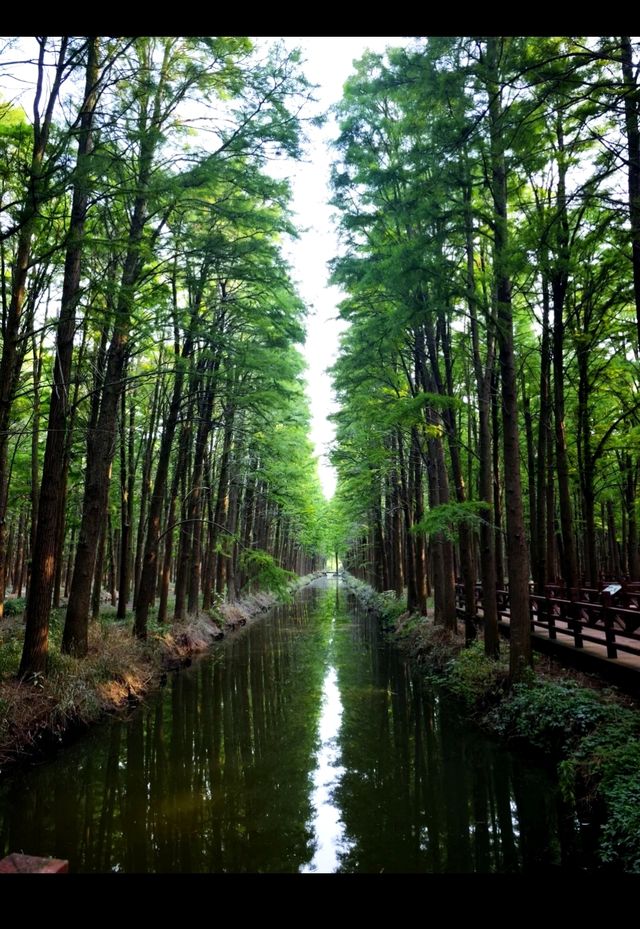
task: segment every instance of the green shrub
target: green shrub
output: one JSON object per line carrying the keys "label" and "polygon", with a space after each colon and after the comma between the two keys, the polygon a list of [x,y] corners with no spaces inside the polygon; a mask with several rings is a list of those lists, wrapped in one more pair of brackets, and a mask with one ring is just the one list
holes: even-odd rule
{"label": "green shrub", "polygon": [[[607,815],[601,830],[599,848],[600,856],[603,862],[621,866],[626,871],[632,873],[640,873],[640,774],[637,767],[635,771],[621,774],[612,782],[603,784],[600,792],[605,803]],[[640,763],[640,750],[636,750],[636,765]]]}
{"label": "green shrub", "polygon": [[[395,627],[403,613],[406,613],[406,602],[404,598],[396,598],[395,593],[391,591],[386,591],[383,593],[379,594],[376,605],[386,626],[391,627]],[[407,635],[409,631],[422,621],[422,617],[414,613],[403,627],[403,634]]]}
{"label": "green shrub", "polygon": [[533,684],[515,684],[511,694],[492,719],[495,729],[508,738],[522,740],[545,752],[552,753],[566,752],[583,736],[592,730],[606,716],[607,708],[592,692],[568,682],[537,682]]}
{"label": "green shrub", "polygon": [[256,584],[259,588],[267,590],[277,595],[283,603],[291,602],[291,597],[289,586],[296,576],[294,572],[281,568],[273,557],[265,551],[260,549],[245,550],[240,557],[240,566],[248,572],[250,583]]}
{"label": "green shrub", "polygon": [[22,650],[22,643],[17,639],[13,638],[4,643],[0,644],[0,679],[14,676],[18,673]]}
{"label": "green shrub", "polygon": [[407,638],[419,628],[426,619],[418,614],[411,614],[402,620],[403,611],[406,615],[406,609],[401,610],[399,609],[383,618],[388,621],[389,626],[397,633],[397,637],[401,639]]}
{"label": "green shrub", "polygon": [[505,660],[495,660],[487,657],[484,653],[483,642],[477,641],[461,651],[444,666],[446,687],[464,701],[468,707],[485,707],[495,702],[505,692],[508,670]]}
{"label": "green shrub", "polygon": [[26,599],[22,596],[17,598],[7,599],[4,603],[4,616],[15,616],[23,613],[26,607]]}
{"label": "green shrub", "polygon": [[604,820],[600,837],[600,856],[603,862],[617,865],[630,872],[640,873],[640,713],[615,705],[604,705],[605,716],[600,724],[580,740],[569,757],[560,764],[561,786],[566,797],[573,798],[579,792],[592,802],[595,798],[604,805]]}

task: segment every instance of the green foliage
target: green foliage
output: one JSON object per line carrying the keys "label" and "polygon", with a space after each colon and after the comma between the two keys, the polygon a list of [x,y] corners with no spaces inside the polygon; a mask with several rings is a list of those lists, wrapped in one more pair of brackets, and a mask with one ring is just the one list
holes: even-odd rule
{"label": "green foliage", "polygon": [[614,778],[605,780],[600,784],[599,792],[605,803],[607,811],[606,819],[602,827],[599,848],[603,862],[620,865],[627,872],[640,874],[640,776],[639,772],[640,758],[640,745],[636,742],[634,748],[625,752],[626,758],[621,756],[617,759],[621,764],[632,763],[627,769],[619,770]]}
{"label": "green foliage", "polygon": [[250,574],[250,581],[254,583],[259,587],[276,593],[283,602],[287,602],[291,599],[289,589],[289,584],[296,577],[295,573],[281,568],[270,554],[260,549],[252,549],[244,552],[240,558],[241,566]]}
{"label": "green foliage", "polygon": [[0,679],[14,677],[18,672],[20,661],[22,646],[21,642],[16,638],[13,637],[0,644]]}
{"label": "green foliage", "polygon": [[[376,595],[375,603],[384,624],[388,627],[395,627],[403,613],[406,613],[406,600],[401,597],[396,597],[394,591],[385,591]],[[411,618],[415,622],[421,621],[422,617],[416,616]]]}
{"label": "green foliage", "polygon": [[603,861],[623,867],[625,871],[640,873],[640,713],[612,704],[603,707],[603,713],[597,725],[580,740],[571,753],[560,765],[561,782],[566,796],[573,797],[580,791],[603,806],[605,815],[600,837],[600,853]]}
{"label": "green foliage", "polygon": [[430,535],[441,533],[446,539],[456,540],[460,525],[465,524],[474,529],[479,528],[482,519],[480,512],[491,510],[491,505],[483,501],[468,501],[464,503],[452,502],[438,505],[430,509],[422,520],[412,526],[411,531],[415,533],[424,533]]}
{"label": "green foliage", "polygon": [[444,678],[448,689],[464,701],[467,706],[472,709],[491,705],[503,696],[507,683],[508,668],[505,661],[488,658],[484,653],[483,643],[479,641],[473,643],[467,648],[460,651],[445,670]]}
{"label": "green foliage", "polygon": [[16,616],[22,614],[26,607],[26,598],[22,597],[17,597],[6,600],[4,606],[4,612],[6,616]]}
{"label": "green foliage", "polygon": [[570,681],[556,682],[536,682],[531,685],[524,683],[516,684],[494,719],[495,728],[508,739],[521,740],[547,753],[553,754],[566,753],[585,735],[590,732],[607,717],[608,709],[593,692],[579,687]]}

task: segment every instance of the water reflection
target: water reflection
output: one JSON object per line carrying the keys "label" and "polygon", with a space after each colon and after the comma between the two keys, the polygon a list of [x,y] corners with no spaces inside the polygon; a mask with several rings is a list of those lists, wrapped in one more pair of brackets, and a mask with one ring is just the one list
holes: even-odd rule
{"label": "water reflection", "polygon": [[316,850],[312,861],[303,867],[303,871],[328,873],[336,871],[339,866],[339,851],[344,847],[344,829],[339,808],[334,803],[334,789],[345,770],[340,761],[339,733],[343,710],[333,653],[337,613],[340,600],[336,597],[336,609],[333,608],[333,597],[326,597],[325,602],[330,611],[331,634],[328,645],[328,664],[323,684],[322,705],[318,736],[320,745],[316,758],[316,769],[313,776],[314,789],[313,802],[315,813],[312,825],[315,833]]}
{"label": "water reflection", "polygon": [[329,580],[304,590],[296,604],[260,621],[191,671],[176,675],[159,698],[124,720],[101,727],[48,762],[5,778],[0,786],[0,853],[19,851],[70,858],[72,871],[180,872],[269,871],[511,871],[582,866],[580,826],[560,802],[552,779],[541,769],[508,754],[477,731],[460,724],[456,707],[420,686],[397,655],[382,640],[378,626]]}

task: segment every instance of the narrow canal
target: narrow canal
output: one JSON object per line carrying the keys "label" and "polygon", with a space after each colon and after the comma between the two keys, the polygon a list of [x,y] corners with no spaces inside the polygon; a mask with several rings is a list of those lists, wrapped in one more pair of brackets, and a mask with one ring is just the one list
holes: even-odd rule
{"label": "narrow canal", "polygon": [[49,761],[9,774],[0,783],[0,855],[15,851],[68,858],[72,872],[508,872],[582,867],[579,828],[574,816],[561,804],[553,778],[543,769],[508,752],[459,719],[458,707],[415,680],[396,650],[385,641],[377,623],[363,612],[339,581],[329,577],[300,591],[293,606],[280,608],[225,643],[213,655],[187,671],[171,677],[164,691],[126,718],[103,724]]}

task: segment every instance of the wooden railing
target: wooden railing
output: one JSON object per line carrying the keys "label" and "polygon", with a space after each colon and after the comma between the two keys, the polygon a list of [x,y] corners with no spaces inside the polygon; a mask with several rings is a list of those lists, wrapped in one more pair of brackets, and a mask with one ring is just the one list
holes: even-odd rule
{"label": "wooden railing", "polygon": [[[583,648],[586,641],[605,647],[608,658],[617,658],[619,652],[640,656],[640,585],[626,582],[617,593],[607,593],[603,584],[600,589],[582,587],[569,591],[559,585],[547,585],[544,596],[530,592],[530,611],[532,632],[545,630],[550,640],[570,637],[575,648]],[[498,621],[508,621],[510,617],[509,587],[497,590]],[[482,586],[475,585],[475,602],[471,614],[476,622],[483,623]],[[463,619],[466,613],[463,584],[456,583],[456,613]]]}

